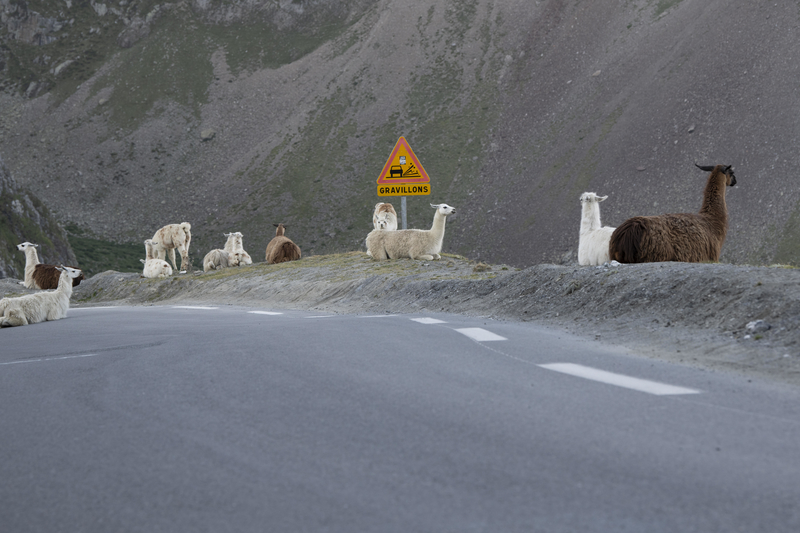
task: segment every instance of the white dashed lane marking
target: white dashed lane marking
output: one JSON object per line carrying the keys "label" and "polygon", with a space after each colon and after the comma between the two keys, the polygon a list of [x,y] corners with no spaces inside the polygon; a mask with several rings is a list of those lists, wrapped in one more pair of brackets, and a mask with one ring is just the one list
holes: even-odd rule
{"label": "white dashed lane marking", "polygon": [[284,313],[280,312],[260,311],[248,311],[249,314],[269,315],[281,315]]}
{"label": "white dashed lane marking", "polygon": [[478,342],[495,341],[500,341],[507,340],[507,338],[497,335],[487,330],[480,328],[462,328],[454,330]]}
{"label": "white dashed lane marking", "polygon": [[206,310],[214,310],[219,309],[218,307],[202,306],[173,306],[174,309],[185,309]]}
{"label": "white dashed lane marking", "polygon": [[433,318],[427,317],[422,317],[420,318],[413,318],[409,320],[411,320],[419,323],[426,324],[439,324],[446,323],[445,321]]}
{"label": "white dashed lane marking", "polygon": [[696,394],[701,393],[698,390],[675,386],[653,381],[646,380],[609,372],[571,363],[553,363],[549,364],[537,365],[543,368],[570,375],[629,389],[656,395],[673,395]]}

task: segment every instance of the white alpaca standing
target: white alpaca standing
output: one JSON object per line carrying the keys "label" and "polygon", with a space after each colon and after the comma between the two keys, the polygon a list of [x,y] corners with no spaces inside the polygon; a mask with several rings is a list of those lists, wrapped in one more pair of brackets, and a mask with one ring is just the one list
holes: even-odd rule
{"label": "white alpaca standing", "polygon": [[179,224],[173,224],[167,225],[159,229],[154,235],[152,239],[154,246],[154,251],[158,259],[164,260],[168,251],[173,266],[177,269],[177,264],[175,258],[175,248],[181,253],[181,271],[184,272],[189,268],[188,250],[191,242],[191,226],[187,221]]}
{"label": "white alpaca standing", "polygon": [[64,266],[58,268],[61,272],[57,289],[43,291],[12,298],[8,297],[0,300],[0,327],[7,327],[27,325],[50,320],[57,320],[65,317],[69,306],[69,300],[73,291],[73,279],[82,275],[82,270]]}
{"label": "white alpaca standing", "polygon": [[40,263],[36,249],[39,245],[31,243],[27,241],[17,245],[18,250],[25,252],[26,261],[24,275],[24,280],[21,284],[30,289],[36,289],[33,277],[35,266]]}
{"label": "white alpaca standing", "polygon": [[599,203],[605,200],[607,196],[598,197],[594,192],[585,192],[580,197],[582,208],[578,253],[578,261],[580,265],[601,265],[609,261],[609,244],[611,236],[615,228],[607,226],[601,227]]}
{"label": "white alpaca standing", "polygon": [[428,260],[440,259],[440,253],[442,249],[446,217],[455,213],[456,209],[446,204],[430,204],[436,211],[431,230],[408,229],[392,231],[374,230],[366,237],[367,253],[377,260],[405,258]]}

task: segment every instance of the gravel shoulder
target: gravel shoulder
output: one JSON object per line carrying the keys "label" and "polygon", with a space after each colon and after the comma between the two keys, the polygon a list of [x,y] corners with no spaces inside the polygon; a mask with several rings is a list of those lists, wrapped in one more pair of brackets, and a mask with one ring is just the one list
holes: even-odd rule
{"label": "gravel shoulder", "polygon": [[[426,262],[406,260],[375,262],[361,252],[306,257],[299,261],[271,266],[263,263],[215,272],[178,275],[162,280],[145,279],[136,274],[109,271],[93,276],[74,289],[72,306],[119,305],[208,304],[308,310],[336,313],[410,313],[444,312],[512,321],[534,322],[603,343],[624,347],[639,355],[712,370],[734,372],[800,387],[800,270],[792,268],[744,266],[724,264],[661,263],[593,267],[541,264],[522,270],[507,266],[478,264],[460,256],[444,255],[441,261]],[[31,293],[13,279],[1,279],[0,296]],[[752,323],[762,321],[754,331]]]}

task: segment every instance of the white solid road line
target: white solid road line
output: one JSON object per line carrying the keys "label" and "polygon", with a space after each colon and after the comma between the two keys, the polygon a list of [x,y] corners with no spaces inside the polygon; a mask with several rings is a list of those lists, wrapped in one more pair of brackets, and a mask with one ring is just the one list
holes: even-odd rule
{"label": "white solid road line", "polygon": [[478,342],[508,340],[504,337],[500,336],[481,328],[462,328],[454,330]]}
{"label": "white solid road line", "polygon": [[187,309],[208,310],[214,310],[219,309],[218,307],[200,306],[171,306],[175,309]]}
{"label": "white solid road line", "polygon": [[572,363],[553,363],[537,365],[543,368],[570,375],[655,395],[673,395],[696,394],[702,392],[697,390],[660,383],[605,371]]}
{"label": "white solid road line", "polygon": [[280,312],[260,311],[248,311],[249,314],[271,315],[281,315],[284,313]]}
{"label": "white solid road line", "polygon": [[437,324],[446,323],[445,321],[433,318],[427,317],[422,317],[420,318],[413,318],[409,320],[411,320],[419,323],[426,324]]}
{"label": "white solid road line", "polygon": [[76,310],[83,310],[102,309],[114,309],[119,307],[117,306],[97,306],[95,307],[71,307],[70,306],[69,311]]}

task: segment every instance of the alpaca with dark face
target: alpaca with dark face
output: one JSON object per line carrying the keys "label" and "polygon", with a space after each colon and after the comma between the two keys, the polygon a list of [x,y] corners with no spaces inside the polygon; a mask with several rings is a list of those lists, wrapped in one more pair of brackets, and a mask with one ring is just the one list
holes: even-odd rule
{"label": "alpaca with dark face", "polygon": [[728,226],[728,214],[725,197],[727,188],[736,185],[736,178],[732,167],[723,165],[709,166],[696,166],[702,170],[710,172],[703,196],[703,202],[699,213],[666,214],[657,216],[638,216],[626,220],[612,233],[609,245],[609,258],[622,263],[637,263],[670,261],[693,262],[718,262],[721,253],[721,249],[726,237]]}

